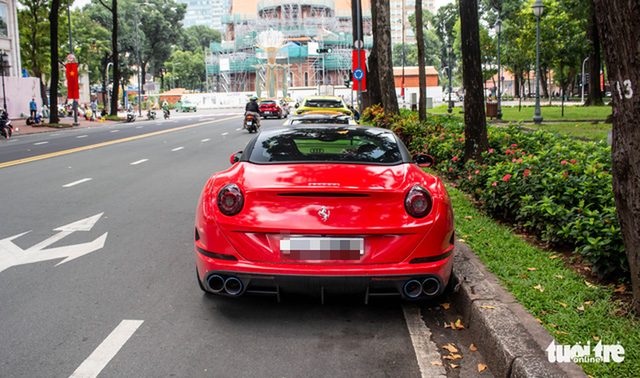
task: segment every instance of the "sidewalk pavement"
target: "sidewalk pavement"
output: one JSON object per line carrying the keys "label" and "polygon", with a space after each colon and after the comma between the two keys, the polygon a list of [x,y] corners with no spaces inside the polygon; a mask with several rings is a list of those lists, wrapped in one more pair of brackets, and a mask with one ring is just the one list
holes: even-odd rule
{"label": "sidewalk pavement", "polygon": [[14,128],[14,136],[55,131],[57,130],[71,128],[96,127],[100,126],[111,125],[120,121],[106,120],[103,122],[86,120],[84,117],[78,116],[78,125],[74,126],[74,117],[61,117],[59,123],[62,127],[49,126],[41,124],[37,125],[26,125],[26,118],[17,118],[11,119],[11,124]]}

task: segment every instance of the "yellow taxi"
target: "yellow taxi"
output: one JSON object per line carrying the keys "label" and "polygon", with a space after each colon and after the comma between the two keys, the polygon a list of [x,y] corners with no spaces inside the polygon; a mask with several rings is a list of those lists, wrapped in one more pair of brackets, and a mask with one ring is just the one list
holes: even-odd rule
{"label": "yellow taxi", "polygon": [[338,112],[350,116],[353,114],[342,98],[337,96],[308,96],[303,99],[301,104],[297,107],[294,114],[297,115],[304,114],[311,111],[323,111]]}

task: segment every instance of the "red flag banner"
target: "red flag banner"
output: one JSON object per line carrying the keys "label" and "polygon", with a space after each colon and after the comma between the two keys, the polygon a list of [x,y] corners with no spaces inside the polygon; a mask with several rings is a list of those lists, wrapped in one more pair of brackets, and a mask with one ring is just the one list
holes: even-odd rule
{"label": "red flag banner", "polygon": [[[353,61],[352,65],[354,74],[357,69],[362,69],[363,73],[362,77],[358,81],[357,75],[354,75],[353,80],[353,90],[356,91],[361,88],[362,91],[366,91],[366,50],[353,50],[352,55],[352,61]],[[358,55],[360,55],[360,61],[358,61]]]}
{"label": "red flag banner", "polygon": [[78,71],[78,63],[66,63],[66,73],[67,83],[68,99],[79,99],[79,94]]}

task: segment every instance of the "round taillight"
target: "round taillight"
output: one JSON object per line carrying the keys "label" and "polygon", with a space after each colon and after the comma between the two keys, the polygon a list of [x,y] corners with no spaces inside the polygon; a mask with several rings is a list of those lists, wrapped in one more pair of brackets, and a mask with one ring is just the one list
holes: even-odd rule
{"label": "round taillight", "polygon": [[429,214],[431,210],[432,206],[432,201],[430,193],[424,188],[420,186],[414,186],[408,193],[405,199],[405,208],[408,213],[413,217],[418,218],[422,218]]}
{"label": "round taillight", "polygon": [[217,198],[217,203],[218,207],[222,213],[226,215],[231,216],[238,214],[242,210],[244,203],[244,198],[242,192],[239,187],[235,184],[228,184],[219,191]]}

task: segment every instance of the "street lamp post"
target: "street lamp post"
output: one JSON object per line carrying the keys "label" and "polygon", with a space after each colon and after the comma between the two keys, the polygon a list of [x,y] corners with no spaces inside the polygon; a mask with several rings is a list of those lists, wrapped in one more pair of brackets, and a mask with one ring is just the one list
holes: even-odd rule
{"label": "street lamp post", "polygon": [[501,87],[502,77],[501,73],[500,54],[500,36],[502,29],[502,23],[501,19],[498,19],[495,24],[495,28],[497,35],[497,56],[498,72],[498,76],[497,111],[496,119],[500,120],[502,119],[501,96]]}
{"label": "street lamp post", "polygon": [[541,124],[543,118],[541,114],[540,103],[540,66],[539,62],[540,54],[539,50],[540,48],[539,38],[540,34],[540,18],[542,14],[544,9],[544,5],[541,0],[535,0],[535,1],[532,7],[537,20],[536,47],[536,98],[535,109],[534,113],[533,120],[535,124]]}
{"label": "street lamp post", "polygon": [[2,80],[3,100],[3,109],[8,115],[6,100],[5,87],[5,83],[4,79],[5,75],[5,68],[9,68],[10,67],[8,63],[8,55],[6,52],[2,51],[0,55],[0,68],[2,76]]}
{"label": "street lamp post", "polygon": [[452,112],[452,103],[451,99],[452,87],[452,61],[451,63],[452,47],[451,42],[449,42],[447,46],[448,61],[448,65],[449,87],[449,95],[448,108],[447,110],[450,115]]}
{"label": "street lamp post", "polygon": [[584,91],[585,85],[585,64],[589,58],[588,56],[587,58],[585,58],[582,64],[582,73],[581,82],[582,92],[581,101],[584,105],[584,95],[585,89]]}
{"label": "street lamp post", "polygon": [[[113,62],[109,62],[107,65],[106,70],[106,84],[108,96],[107,95],[107,100],[109,104],[109,108],[111,103],[110,99],[109,88],[110,81],[109,83],[109,67],[113,65]],[[110,115],[110,108],[108,112]],[[106,104],[103,104],[103,106],[106,106]]]}

